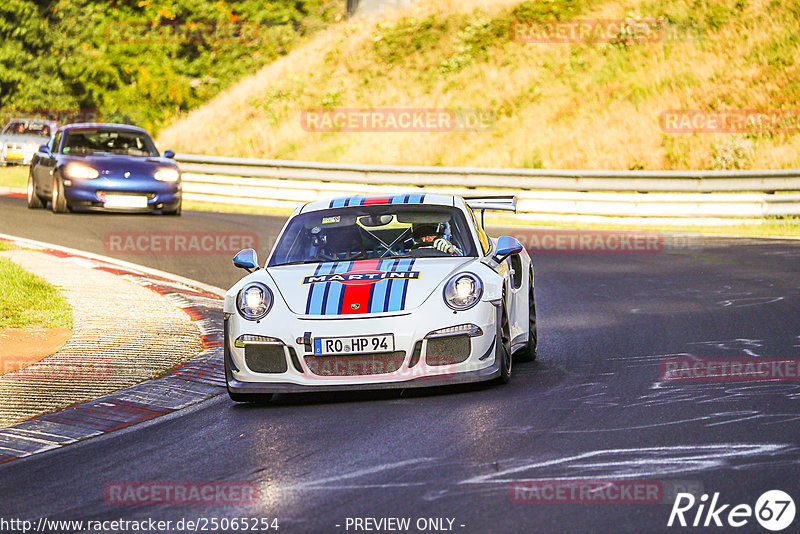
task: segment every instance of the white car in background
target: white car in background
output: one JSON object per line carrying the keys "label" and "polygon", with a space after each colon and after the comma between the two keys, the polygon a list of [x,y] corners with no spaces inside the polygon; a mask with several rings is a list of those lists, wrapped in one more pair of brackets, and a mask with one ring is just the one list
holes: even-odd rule
{"label": "white car in background", "polygon": [[386,196],[355,196],[308,203],[295,210],[281,232],[264,268],[259,267],[254,249],[238,252],[233,264],[250,272],[227,292],[224,305],[224,358],[227,388],[234,402],[265,401],[276,393],[430,386],[492,380],[507,383],[512,373],[512,352],[521,360],[535,359],[537,343],[533,269],[530,257],[518,240],[511,237],[488,238],[472,209],[515,210],[514,197],[463,198],[451,195],[411,193]]}
{"label": "white car in background", "polygon": [[57,130],[57,124],[53,121],[41,119],[33,119],[17,118],[9,121],[0,132],[0,165],[14,164],[29,165],[34,155],[41,145],[48,143],[51,136]]}

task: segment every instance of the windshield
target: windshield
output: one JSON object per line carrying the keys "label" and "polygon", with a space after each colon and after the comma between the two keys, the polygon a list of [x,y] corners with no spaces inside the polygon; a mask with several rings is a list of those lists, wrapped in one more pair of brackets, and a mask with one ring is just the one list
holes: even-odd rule
{"label": "windshield", "polygon": [[68,130],[65,135],[62,153],[83,155],[95,153],[109,153],[147,157],[157,157],[158,153],[150,137],[146,133],[125,130],[103,129],[82,129],[78,130]]}
{"label": "windshield", "polygon": [[476,256],[476,250],[464,216],[458,209],[444,206],[398,205],[352,207],[315,211],[299,215],[291,220],[276,246],[268,266],[276,266],[295,263],[315,263],[323,261],[337,261],[405,257],[437,257]]}

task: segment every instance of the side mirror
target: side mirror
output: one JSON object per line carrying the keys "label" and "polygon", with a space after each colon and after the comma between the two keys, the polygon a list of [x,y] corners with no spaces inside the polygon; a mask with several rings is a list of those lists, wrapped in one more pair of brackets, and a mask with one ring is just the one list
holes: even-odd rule
{"label": "side mirror", "polygon": [[41,145],[38,150],[39,152],[50,155],[50,150],[49,146],[45,144],[46,145]]}
{"label": "side mirror", "polygon": [[249,248],[240,251],[234,256],[233,261],[235,267],[241,268],[247,270],[249,273],[259,269],[256,250]]}
{"label": "side mirror", "polygon": [[174,152],[170,150],[166,150],[163,154],[164,157],[170,159],[174,159],[175,155],[175,153]]}
{"label": "side mirror", "polygon": [[493,258],[498,264],[503,262],[508,256],[520,253],[524,248],[520,241],[513,237],[507,236],[502,236],[498,238],[497,249]]}

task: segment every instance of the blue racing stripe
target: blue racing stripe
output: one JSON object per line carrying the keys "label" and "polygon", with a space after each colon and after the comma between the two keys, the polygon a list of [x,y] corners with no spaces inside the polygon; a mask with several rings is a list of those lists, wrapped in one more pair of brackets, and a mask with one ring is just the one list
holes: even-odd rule
{"label": "blue racing stripe", "polygon": [[[406,278],[402,280],[391,280],[386,311],[398,311],[403,309],[402,304],[403,298],[408,281]],[[412,260],[406,259],[400,259],[397,266],[394,270],[397,271],[404,271],[408,270]]]}
{"label": "blue racing stripe", "polygon": [[[315,292],[316,288],[316,284],[309,284],[309,287],[306,307],[304,313],[309,314],[312,306],[313,296]],[[323,264],[318,264],[314,274],[317,275],[319,274]]]}
{"label": "blue racing stripe", "polygon": [[[405,309],[405,305],[407,292],[409,286],[410,280],[406,279],[404,282],[402,292],[400,308],[401,310]],[[410,270],[412,269],[415,261],[415,259],[411,259],[407,269]]]}
{"label": "blue racing stripe", "polygon": [[[332,282],[327,282],[323,284],[323,294],[319,309],[318,314],[325,314],[326,309],[330,291],[331,287],[334,283]],[[336,273],[338,269],[341,264],[337,262],[338,263],[334,263],[333,268],[326,274],[331,274]]]}
{"label": "blue racing stripe", "polygon": [[[319,283],[309,284],[310,286],[306,310],[306,314],[313,315],[318,315],[322,313],[322,305],[325,292],[325,288],[330,282],[325,283]],[[324,263],[317,266],[316,274],[331,274],[337,263]]]}
{"label": "blue racing stripe", "polygon": [[[322,308],[322,315],[337,315],[341,313],[341,308],[345,285],[338,282],[328,282],[326,289],[326,300]],[[333,273],[339,274],[349,272],[352,268],[354,262],[340,262],[337,266]]]}
{"label": "blue racing stripe", "polygon": [[[392,292],[397,281],[393,279],[389,279],[387,283],[387,289],[384,297],[384,301],[383,306],[381,311],[390,311],[390,301]],[[389,271],[397,271],[400,264],[403,260],[394,260],[394,261]]]}
{"label": "blue racing stripe", "polygon": [[[370,298],[369,309],[368,307],[369,313],[379,313],[385,310],[385,299],[387,294],[387,290],[389,282],[388,280],[382,280],[373,284]],[[382,271],[390,269],[391,265],[397,261],[388,259],[379,261],[377,270]]]}

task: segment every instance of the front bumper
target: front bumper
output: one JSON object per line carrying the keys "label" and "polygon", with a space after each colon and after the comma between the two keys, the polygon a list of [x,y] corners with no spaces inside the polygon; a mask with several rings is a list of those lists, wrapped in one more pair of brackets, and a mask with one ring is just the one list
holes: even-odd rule
{"label": "front bumper", "polygon": [[[430,321],[415,321],[427,325],[417,327],[411,318],[420,313],[352,319],[308,319],[286,314],[274,315],[269,325],[244,320],[232,313],[224,322],[224,354],[227,388],[234,393],[275,393],[417,388],[459,384],[491,380],[500,375],[496,330],[499,309],[490,303],[482,302],[473,309],[455,314],[439,315],[437,328],[431,328]],[[358,360],[360,355],[314,356],[304,341],[311,337],[376,334],[382,332],[394,332],[396,353],[372,354],[372,370],[377,372],[359,373],[365,366],[351,365],[347,362]],[[243,334],[260,335],[280,340],[285,361],[271,367],[273,372],[254,372],[248,365],[245,349],[235,346],[234,341]],[[457,324],[473,324],[479,326],[483,333],[469,338],[467,351],[459,350],[448,360],[450,355],[442,353],[441,347],[448,347],[444,340],[454,340],[454,336],[433,339],[426,337],[431,331]],[[392,366],[387,362],[402,353],[402,364]],[[464,348],[464,341],[463,337],[449,346]]]}
{"label": "front bumper", "polygon": [[[122,183],[100,179],[90,180],[65,180],[64,189],[64,194],[70,206],[92,210],[125,211],[147,211],[175,209],[180,204],[182,195],[180,182],[176,183],[152,180],[146,183]],[[140,208],[107,208],[101,199],[103,194],[114,194],[147,196],[147,206]]]}

